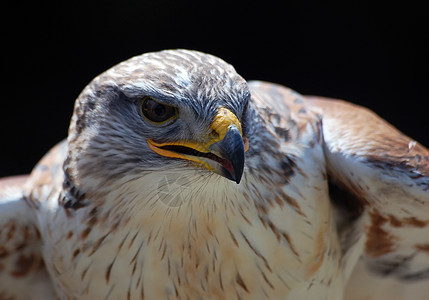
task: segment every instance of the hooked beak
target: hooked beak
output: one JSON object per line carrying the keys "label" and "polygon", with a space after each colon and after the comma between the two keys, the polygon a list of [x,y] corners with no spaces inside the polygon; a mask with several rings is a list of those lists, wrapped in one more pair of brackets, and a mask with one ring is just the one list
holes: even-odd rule
{"label": "hooked beak", "polygon": [[229,179],[234,181],[238,184],[241,179],[244,167],[245,157],[245,148],[242,136],[237,127],[231,126],[222,140],[216,143],[212,144],[209,148],[213,154],[221,158],[220,164],[222,165],[221,171],[221,175]]}
{"label": "hooked beak", "polygon": [[179,141],[175,141],[168,143],[157,143],[151,139],[147,141],[150,148],[155,152],[163,156],[184,159],[194,162],[198,165],[229,179],[236,182],[238,184],[241,180],[244,168],[245,154],[249,147],[247,138],[243,138],[242,134],[241,125],[236,116],[228,109],[221,107],[210,125],[211,132],[207,137],[205,142]]}

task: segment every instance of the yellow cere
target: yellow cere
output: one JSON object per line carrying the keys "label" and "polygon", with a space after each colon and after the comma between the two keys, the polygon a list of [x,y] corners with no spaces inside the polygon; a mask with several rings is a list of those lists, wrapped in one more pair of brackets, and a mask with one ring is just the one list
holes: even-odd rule
{"label": "yellow cere", "polygon": [[241,135],[242,135],[242,130],[241,125],[239,121],[235,115],[229,110],[227,108],[221,107],[218,111],[217,115],[214,118],[212,123],[211,124],[210,128],[218,133],[218,137],[214,138],[216,142],[222,140],[226,134],[230,126],[234,124],[239,130]]}

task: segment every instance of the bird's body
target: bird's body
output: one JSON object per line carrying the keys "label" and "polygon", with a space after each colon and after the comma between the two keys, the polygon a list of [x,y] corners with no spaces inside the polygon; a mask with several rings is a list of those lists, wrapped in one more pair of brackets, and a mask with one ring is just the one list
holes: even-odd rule
{"label": "bird's body", "polygon": [[[175,50],[145,54],[118,65],[95,79],[78,98],[67,141],[59,144],[46,155],[26,180],[4,183],[8,188],[0,189],[0,265],[0,299],[25,298],[22,288],[30,286],[34,295],[42,290],[46,297],[66,299],[343,299],[350,286],[349,278],[359,282],[354,273],[357,264],[367,264],[374,273],[406,278],[425,279],[429,272],[429,236],[425,232],[429,223],[429,202],[428,151],[368,111],[343,102],[307,98],[281,86],[260,82],[246,83],[229,65],[215,57],[193,51]],[[407,229],[416,235],[407,237]],[[15,284],[2,284],[15,280]]]}

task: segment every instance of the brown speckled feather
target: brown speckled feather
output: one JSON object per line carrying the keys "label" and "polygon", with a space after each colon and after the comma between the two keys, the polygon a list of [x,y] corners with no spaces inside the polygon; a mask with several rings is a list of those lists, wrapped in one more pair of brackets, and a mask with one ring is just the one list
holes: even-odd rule
{"label": "brown speckled feather", "polygon": [[23,194],[24,186],[30,176],[16,176],[4,178],[0,180],[0,299],[10,300],[29,299],[53,299],[54,295],[52,284],[44,266],[41,250],[42,243],[40,233],[37,225],[35,212],[28,204]]}
{"label": "brown speckled feather", "polygon": [[[386,295],[387,291],[392,292],[388,299],[424,299],[428,295],[429,261],[429,150],[416,141],[404,135],[394,127],[367,109],[342,101],[318,97],[308,97],[309,102],[320,110],[322,116],[328,172],[331,179],[342,188],[347,190],[355,197],[344,197],[338,201],[354,201],[358,203],[347,204],[341,203],[340,217],[349,216],[345,211],[347,207],[360,207],[360,216],[347,223],[348,228],[340,228],[344,233],[344,240],[350,243],[346,252],[361,247],[363,252],[358,265],[349,282],[347,299],[379,299],[380,294]],[[418,284],[419,280],[426,282]]]}
{"label": "brown speckled feather", "polygon": [[[64,178],[63,177],[62,169],[66,155],[67,149],[67,145],[66,141],[62,141],[53,147],[37,164],[33,169],[29,178],[24,186],[24,193],[27,203],[37,210],[39,209],[42,199],[49,198],[64,188],[63,185]],[[57,200],[61,201],[62,199]]]}
{"label": "brown speckled feather", "polygon": [[330,130],[335,137],[344,140],[349,139],[349,142],[339,145],[336,151],[343,151],[348,154],[358,156],[374,164],[378,163],[388,165],[408,173],[411,178],[425,177],[429,177],[429,150],[413,139],[404,135],[393,126],[382,119],[373,112],[363,107],[358,106],[348,102],[318,97],[307,97],[310,103],[316,107],[321,108],[326,130]]}
{"label": "brown speckled feather", "polygon": [[[380,298],[388,290],[398,299],[423,299],[428,293],[429,263],[429,151],[423,146],[409,138],[367,109],[342,101],[303,96],[287,88],[267,82],[247,82],[237,74],[232,66],[216,57],[195,51],[169,50],[137,56],[114,67],[97,77],[82,91],[76,102],[67,140],[52,148],[34,169],[30,176],[0,180],[0,299],[324,299],[328,300]],[[173,112],[161,121],[157,118],[165,112]]]}

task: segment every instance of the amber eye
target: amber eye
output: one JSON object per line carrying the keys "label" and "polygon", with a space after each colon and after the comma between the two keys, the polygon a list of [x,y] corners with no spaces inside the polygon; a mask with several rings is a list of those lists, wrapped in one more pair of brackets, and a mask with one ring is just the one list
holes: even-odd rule
{"label": "amber eye", "polygon": [[145,97],[141,104],[141,112],[144,117],[153,122],[158,123],[162,123],[167,121],[175,117],[176,117],[177,111],[175,107],[169,106],[158,102],[150,97]]}

